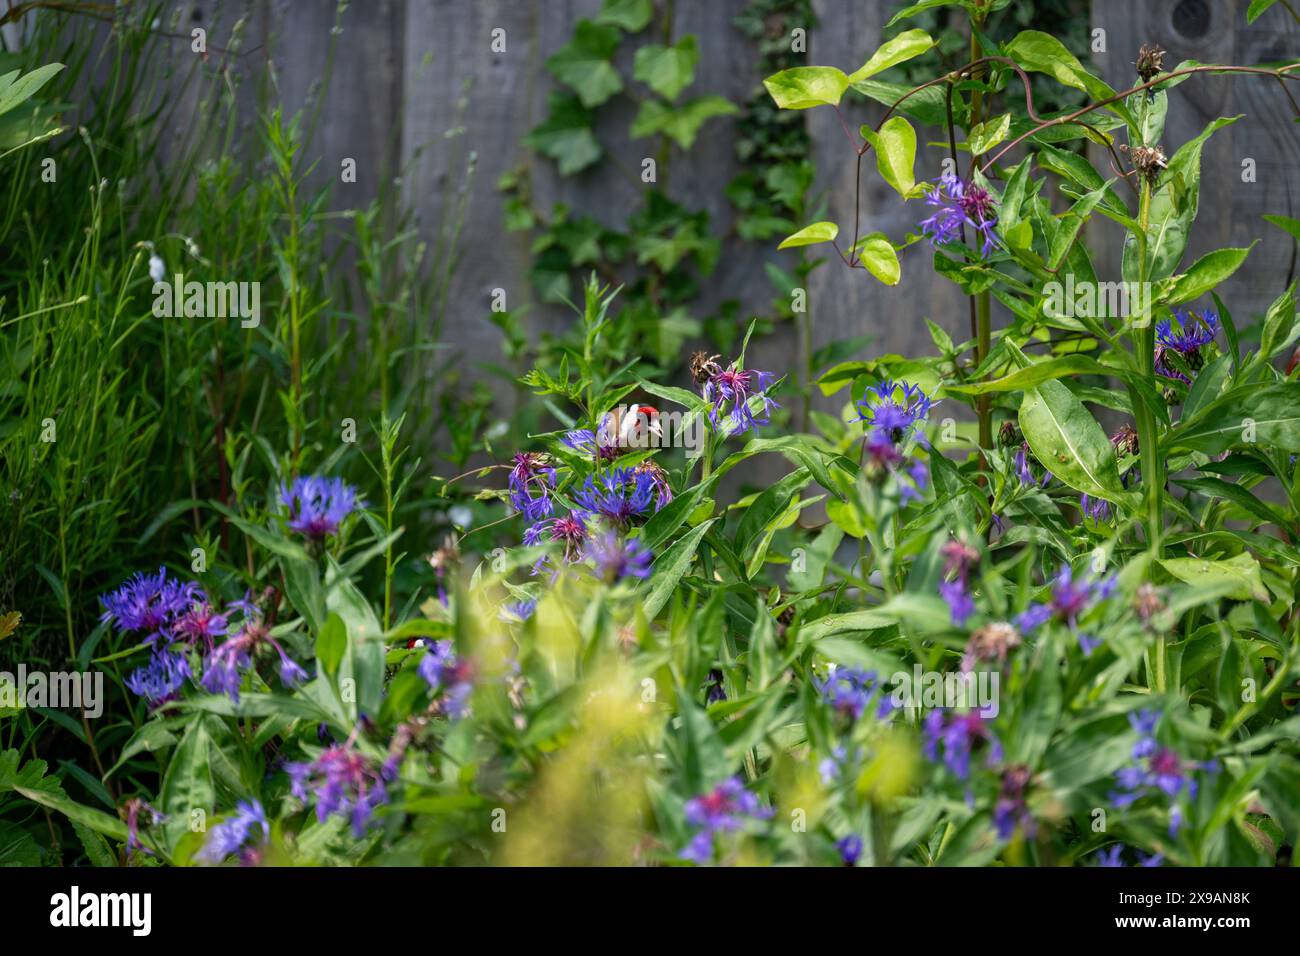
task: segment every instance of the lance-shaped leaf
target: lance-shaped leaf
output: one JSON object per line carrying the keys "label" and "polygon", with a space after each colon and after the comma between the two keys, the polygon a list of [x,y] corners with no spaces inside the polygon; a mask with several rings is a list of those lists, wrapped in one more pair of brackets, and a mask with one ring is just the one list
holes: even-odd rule
{"label": "lance-shaped leaf", "polygon": [[1132,496],[1120,486],[1113,448],[1102,428],[1080,400],[1060,381],[1046,381],[1026,391],[1019,412],[1020,427],[1031,449],[1041,463],[1063,482],[1078,491],[1116,503],[1128,504]]}
{"label": "lance-shaped leaf", "polygon": [[1234,273],[1245,260],[1255,243],[1245,248],[1228,248],[1214,251],[1200,258],[1183,274],[1177,277],[1167,301],[1172,305],[1191,301],[1212,290]]}
{"label": "lance-shaped leaf", "polygon": [[821,221],[809,225],[789,236],[780,243],[778,249],[799,247],[833,241],[838,235],[839,230],[837,224],[827,221]]}

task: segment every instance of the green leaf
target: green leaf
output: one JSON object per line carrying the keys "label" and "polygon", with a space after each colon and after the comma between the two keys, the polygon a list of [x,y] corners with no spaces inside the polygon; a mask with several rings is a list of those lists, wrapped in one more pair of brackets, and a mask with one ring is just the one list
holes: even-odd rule
{"label": "green leaf", "polygon": [[548,101],[549,115],[543,123],[533,129],[523,140],[526,144],[556,161],[561,175],[571,175],[596,162],[602,154],[602,149],[592,130],[590,113],[574,95],[558,91],[551,94]]}
{"label": "green leaf", "polygon": [[901,269],[896,250],[888,238],[882,233],[873,233],[860,240],[856,248],[858,257],[871,274],[886,285],[895,285],[900,281]]}
{"label": "green leaf", "polygon": [[1058,478],[1075,490],[1116,503],[1127,503],[1131,496],[1122,489],[1116,467],[1113,448],[1105,433],[1081,401],[1064,385],[1057,381],[1046,381],[1026,391],[1019,412],[1020,428],[1037,459]]}
{"label": "green leaf", "polygon": [[595,23],[616,26],[629,33],[638,33],[649,24],[653,16],[653,7],[652,0],[605,0],[600,11],[595,18]]}
{"label": "green leaf", "polygon": [[546,60],[546,67],[561,83],[575,90],[584,107],[593,107],[605,102],[623,89],[622,78],[610,61],[620,41],[619,29],[583,19],[578,21],[572,41]]}
{"label": "green leaf", "polygon": [[1268,602],[1269,595],[1263,584],[1259,565],[1248,553],[1242,553],[1230,559],[1213,560],[1201,558],[1170,558],[1160,560],[1161,566],[1174,577],[1195,587],[1212,587],[1230,585],[1234,588],[1227,595],[1236,600],[1252,600]]}
{"label": "green leaf", "polygon": [[1261,333],[1260,355],[1266,362],[1293,342],[1297,331],[1297,313],[1295,295],[1295,282],[1270,305],[1265,316]]}
{"label": "green leaf", "polygon": [[701,540],[710,527],[720,519],[712,518],[698,525],[676,542],[655,560],[651,576],[640,589],[642,610],[648,620],[653,619],[669,600],[681,579],[689,569]]}
{"label": "green leaf", "polygon": [[347,631],[343,621],[337,613],[331,612],[318,632],[315,647],[315,654],[318,664],[330,675],[336,674],[347,649]]}
{"label": "green leaf", "polygon": [[838,105],[849,84],[849,78],[841,71],[832,67],[798,67],[782,71],[764,80],[764,85],[779,108],[786,109],[807,109],[822,105]]}
{"label": "green leaf", "polygon": [[950,393],[975,395],[996,392],[1018,391],[1033,387],[1047,381],[1079,375],[1115,375],[1115,370],[1103,365],[1089,356],[1081,354],[1071,354],[1066,356],[1046,360],[1018,369],[999,379],[968,384],[944,384],[944,390]]}
{"label": "green leaf", "polygon": [[1100,79],[1089,74],[1075,56],[1058,40],[1049,34],[1038,31],[1028,30],[1020,33],[1005,46],[1005,54],[1018,61],[1022,67],[1028,71],[1048,74],[1063,84],[1087,93],[1095,99],[1106,99],[1114,96],[1115,91]]}
{"label": "green leaf", "polygon": [[870,58],[866,63],[847,78],[849,84],[867,79],[897,64],[921,55],[936,45],[937,41],[931,38],[929,34],[920,29],[910,29],[885,42]]}
{"label": "green leaf", "polygon": [[1278,0],[1252,0],[1247,10],[1246,15],[1247,23],[1252,24],[1266,11],[1275,4]]}
{"label": "green leaf", "polygon": [[820,221],[805,227],[783,240],[778,247],[778,249],[792,248],[833,241],[838,235],[839,229],[835,223],[827,221]]}
{"label": "green leaf", "polygon": [[634,61],[634,77],[671,102],[693,81],[699,55],[696,39],[693,35],[688,35],[671,47],[655,44],[644,46],[637,50]]}
{"label": "green leaf", "polygon": [[1011,127],[1011,113],[1005,113],[998,117],[990,119],[973,127],[968,135],[968,144],[972,155],[977,156],[983,155],[1007,138]]}
{"label": "green leaf", "polygon": [[915,131],[909,122],[901,116],[893,116],[876,132],[868,126],[861,127],[861,133],[875,151],[877,168],[884,180],[906,199],[916,195],[914,172],[917,139]]}
{"label": "green leaf", "polygon": [[163,779],[158,808],[167,818],[164,824],[169,846],[174,846],[189,829],[192,811],[199,810],[208,815],[215,813],[216,794],[212,778],[210,752],[212,742],[205,723],[206,718],[200,716],[191,723],[172,755]]}
{"label": "green leaf", "polygon": [[1220,249],[1201,257],[1183,274],[1178,277],[1167,299],[1170,306],[1191,301],[1212,290],[1234,273],[1245,260],[1255,243],[1248,247]]}
{"label": "green leaf", "polygon": [[642,138],[659,133],[667,134],[681,149],[690,149],[703,123],[714,117],[735,114],[739,108],[723,97],[710,95],[690,100],[677,107],[655,100],[644,101],[634,120],[630,133],[633,138]]}
{"label": "green leaf", "polygon": [[1216,455],[1237,444],[1273,446],[1282,451],[1294,453],[1300,452],[1300,383],[1289,382],[1263,386],[1252,384],[1239,386],[1229,390],[1188,419],[1181,422],[1167,433],[1162,442],[1162,450],[1166,453],[1182,448],[1198,451],[1208,455]]}
{"label": "green leaf", "polygon": [[63,64],[53,63],[38,68],[16,79],[17,70],[0,78],[0,115],[8,112],[29,99],[57,74],[64,69]]}

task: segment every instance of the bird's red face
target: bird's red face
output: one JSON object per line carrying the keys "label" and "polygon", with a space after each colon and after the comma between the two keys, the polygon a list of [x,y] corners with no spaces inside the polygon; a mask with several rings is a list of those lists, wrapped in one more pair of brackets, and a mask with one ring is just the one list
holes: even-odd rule
{"label": "bird's red face", "polygon": [[655,439],[662,440],[663,434],[658,411],[653,406],[639,405],[614,410],[612,414],[614,419],[612,424],[618,443],[621,447],[637,449],[651,447]]}

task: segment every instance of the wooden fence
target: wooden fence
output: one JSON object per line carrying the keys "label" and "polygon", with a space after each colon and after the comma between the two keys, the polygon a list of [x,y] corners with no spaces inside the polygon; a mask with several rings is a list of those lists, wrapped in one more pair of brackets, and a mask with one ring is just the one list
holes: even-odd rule
{"label": "wooden fence", "polygon": [[[241,70],[273,69],[287,109],[313,104],[332,38],[337,41],[333,83],[325,90],[318,136],[305,150],[335,176],[342,156],[357,159],[359,180],[336,190],[337,206],[357,206],[372,197],[393,160],[407,167],[402,186],[430,232],[455,195],[462,173],[460,144],[474,153],[475,163],[446,336],[471,362],[495,359],[500,335],[487,319],[491,290],[505,288],[511,307],[531,298],[529,235],[504,231],[497,177],[523,163],[530,164],[535,199],[542,209],[559,200],[608,224],[619,224],[640,201],[638,190],[607,161],[567,179],[520,142],[545,115],[547,94],[556,86],[543,61],[568,41],[578,18],[594,16],[602,0],[352,0],[339,18],[334,0],[259,0],[249,3],[182,3],[176,23],[183,29],[212,22],[211,44],[219,44],[235,16],[247,16]],[[1172,91],[1165,145],[1168,153],[1218,115],[1247,115],[1212,138],[1204,153],[1201,214],[1189,254],[1266,239],[1223,294],[1239,322],[1251,321],[1278,292],[1295,266],[1294,245],[1260,216],[1269,211],[1300,218],[1300,132],[1275,81],[1255,78],[1196,77]],[[1244,0],[1093,0],[1090,29],[1104,31],[1104,51],[1095,53],[1092,64],[1117,89],[1130,83],[1139,43],[1157,42],[1177,61],[1248,63],[1293,58],[1300,53],[1300,30],[1280,4],[1248,27]],[[927,317],[963,338],[968,308],[953,286],[933,275],[925,246],[914,246],[903,256],[904,281],[892,289],[833,260],[814,272],[808,291],[816,344],[863,333],[878,337],[872,352],[928,351]],[[672,35],[697,34],[701,52],[692,93],[718,93],[740,103],[760,83],[757,54],[732,23],[748,0],[675,0]],[[726,232],[734,217],[723,189],[738,171],[733,120],[708,122],[691,153],[675,157],[670,191],[679,199],[710,212],[716,232]],[[898,4],[892,0],[814,0],[818,24],[808,32],[808,63],[854,68],[880,43],[882,28]],[[852,234],[853,155],[833,111],[822,109],[805,113],[828,215]],[[760,311],[773,293],[761,266],[792,254],[728,239],[702,308],[729,297]],[[872,171],[863,178],[862,229],[900,237],[923,215],[921,203],[904,204]],[[609,154],[636,168],[646,145],[627,139],[629,115],[615,107],[596,130]],[[795,350],[793,330],[784,329],[758,345],[753,364],[786,369]],[[851,129],[881,115],[881,106],[857,103],[844,110]],[[937,176],[942,149],[923,149],[917,178]],[[1103,276],[1118,279],[1118,245],[1111,242]],[[537,309],[530,322],[567,321],[552,309]],[[504,30],[505,51],[492,51],[493,30]],[[180,41],[174,56],[190,55]]]}

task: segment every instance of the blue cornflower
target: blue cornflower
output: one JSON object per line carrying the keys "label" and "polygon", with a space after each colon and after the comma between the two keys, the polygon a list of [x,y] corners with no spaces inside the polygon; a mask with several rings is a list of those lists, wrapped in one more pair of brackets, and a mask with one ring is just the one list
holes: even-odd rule
{"label": "blue cornflower", "polygon": [[920,387],[906,382],[884,379],[877,385],[868,387],[862,399],[855,402],[859,415],[854,421],[863,421],[891,444],[899,445],[914,434],[923,441],[920,425],[927,417],[933,402]]}
{"label": "blue cornflower", "polygon": [[927,759],[937,762],[942,754],[943,764],[959,779],[965,780],[969,777],[971,756],[976,747],[987,746],[987,763],[991,766],[1002,759],[1002,747],[986,721],[976,712],[946,714],[940,710],[933,710],[926,717],[923,727],[925,742],[923,751]]}
{"label": "blue cornflower", "polygon": [[542,453],[523,452],[515,454],[509,478],[509,499],[513,507],[532,523],[552,515],[553,506],[550,492],[556,482],[556,469],[549,464],[549,458]]}
{"label": "blue cornflower", "polygon": [[1022,443],[1015,460],[1015,467],[1018,478],[1022,486],[1032,486],[1045,487],[1052,479],[1052,474],[1045,470],[1040,480],[1035,478],[1031,466],[1031,457],[1027,443]]}
{"label": "blue cornflower", "polygon": [[133,671],[125,680],[126,688],[146,700],[152,709],[179,696],[178,692],[188,678],[192,677],[189,663],[184,653],[177,653],[162,648],[153,653],[148,664]]}
{"label": "blue cornflower", "polygon": [[[560,542],[564,545],[564,561],[575,562],[582,559],[590,532],[587,525],[592,516],[580,510],[574,509],[567,514],[541,520],[525,530],[523,537],[523,544],[530,547],[541,545],[548,540]],[[534,574],[547,560],[544,556],[534,568]]]}
{"label": "blue cornflower", "polygon": [[1123,848],[1123,844],[1114,844],[1107,850],[1099,850],[1096,857],[1098,867],[1109,868],[1116,868],[1125,866],[1121,859],[1121,855]]}
{"label": "blue cornflower", "polygon": [[741,829],[750,821],[766,819],[774,813],[773,809],[761,807],[757,797],[747,790],[739,778],[733,777],[724,781],[711,791],[686,801],[684,811],[686,823],[699,830],[680,854],[681,858],[703,865],[712,860],[715,834],[735,832]]}
{"label": "blue cornflower", "polygon": [[314,540],[319,540],[336,533],[344,520],[348,515],[364,506],[364,502],[358,498],[356,489],[339,479],[320,476],[301,476],[294,479],[290,486],[281,485],[280,494],[281,502],[288,510],[288,527]]}
{"label": "blue cornflower", "polygon": [[474,668],[470,660],[456,655],[452,641],[445,639],[434,641],[428,645],[428,651],[419,664],[418,671],[435,693],[441,692],[441,709],[448,717],[457,718],[465,716],[469,712],[468,701],[473,689]]}
{"label": "blue cornflower", "polygon": [[1071,568],[1066,563],[1053,583],[1050,600],[1046,603],[1033,604],[1017,618],[1017,626],[1023,631],[1032,631],[1053,619],[1058,619],[1068,624],[1071,629],[1076,628],[1078,618],[1097,604],[1109,598],[1114,592],[1118,582],[1114,576],[1099,580],[1085,578],[1075,579]]}
{"label": "blue cornflower", "polygon": [[954,627],[962,628],[975,612],[975,605],[972,597],[968,591],[966,581],[960,578],[953,581],[944,581],[940,583],[939,588],[940,595],[949,606],[950,610],[950,618]]}
{"label": "blue cornflower", "polygon": [[933,247],[960,241],[963,227],[969,224],[982,239],[981,255],[988,256],[998,244],[993,231],[997,221],[992,196],[984,188],[972,183],[965,183],[953,173],[944,173],[937,184],[927,195],[927,203],[936,209],[934,214],[919,224],[923,234],[929,236]]}
{"label": "blue cornflower", "polygon": [[1109,797],[1118,807],[1126,808],[1145,796],[1160,793],[1171,801],[1169,831],[1172,838],[1182,823],[1182,810],[1177,801],[1181,795],[1193,801],[1197,793],[1197,782],[1191,774],[1198,769],[1214,770],[1213,765],[1187,761],[1170,748],[1162,745],[1155,739],[1155,731],[1160,719],[1160,714],[1150,709],[1129,713],[1129,722],[1138,734],[1138,739],[1132,750],[1133,763],[1116,771],[1115,779],[1121,790],[1110,793]]}
{"label": "blue cornflower", "polygon": [[523,622],[529,619],[535,612],[538,602],[535,597],[522,600],[505,603],[500,610],[498,616],[500,620],[505,621]]}
{"label": "blue cornflower", "polygon": [[170,576],[165,567],[160,567],[156,575],[138,573],[115,591],[101,597],[101,604],[105,608],[100,620],[115,624],[120,630],[142,632],[152,645],[161,638],[169,643],[173,640],[172,627],[178,617],[185,613],[195,600],[202,600],[203,594],[196,583],[182,582]]}
{"label": "blue cornflower", "polygon": [[650,474],[625,468],[613,468],[597,476],[589,476],[581,489],[574,493],[574,499],[585,511],[605,517],[618,528],[625,528],[633,518],[645,515],[656,500],[656,486],[653,478]]}
{"label": "blue cornflower", "polygon": [[1004,772],[1000,791],[994,810],[994,826],[1001,840],[1010,840],[1018,826],[1027,838],[1032,838],[1036,832],[1036,822],[1029,810],[1025,797],[1025,793],[1032,777],[1032,772],[1026,765],[1017,765],[1009,768]]}
{"label": "blue cornflower", "polygon": [[649,576],[654,557],[652,551],[637,539],[621,538],[615,531],[609,531],[592,539],[587,546],[587,556],[594,563],[598,576],[611,583],[630,577],[645,579]]}
{"label": "blue cornflower", "polygon": [[269,839],[270,827],[260,801],[255,799],[251,801],[238,801],[235,814],[212,828],[203,847],[197,856],[200,860],[212,864],[218,864],[234,853],[242,850],[241,859],[247,863],[255,863],[260,853],[260,847],[245,847],[251,837],[256,839],[259,844],[263,844]]}
{"label": "blue cornflower", "polygon": [[1103,498],[1090,496],[1084,492],[1080,499],[1080,510],[1085,518],[1091,518],[1094,522],[1103,523],[1110,519],[1112,512],[1110,502]]}
{"label": "blue cornflower", "polygon": [[[770,409],[781,407],[766,394],[776,377],[768,372],[735,368],[722,369],[712,362],[707,376],[702,382],[701,393],[704,400],[710,403],[709,419],[714,428],[723,430],[727,435],[739,435],[770,422]],[[761,406],[757,416],[749,405],[752,398],[759,399]]]}
{"label": "blue cornflower", "polygon": [[1200,350],[1215,339],[1219,326],[1219,319],[1216,312],[1208,310],[1201,314],[1190,313],[1181,309],[1174,309],[1174,315],[1180,328],[1176,332],[1170,320],[1162,320],[1156,323],[1155,368],[1160,375],[1190,383],[1189,377],[1168,363],[1168,352],[1178,353],[1186,365],[1193,370],[1199,369],[1203,361]]}
{"label": "blue cornflower", "polygon": [[280,659],[279,671],[281,682],[288,688],[307,680],[308,674],[301,666],[291,659],[283,647],[270,633],[264,624],[255,605],[248,605],[252,611],[252,616],[246,616],[239,630],[207,656],[200,685],[211,694],[225,694],[237,704],[244,671],[252,668],[257,652],[265,646],[272,648]]}
{"label": "blue cornflower", "polygon": [[844,866],[849,867],[855,866],[862,854],[864,847],[863,840],[859,835],[851,833],[837,841],[835,845],[840,855]]}
{"label": "blue cornflower", "polygon": [[[847,667],[836,667],[825,680],[815,684],[823,698],[837,712],[855,720],[859,719],[875,701],[881,689],[876,672]],[[875,716],[881,720],[894,709],[889,695],[883,695],[877,704]]]}
{"label": "blue cornflower", "polygon": [[332,745],[310,763],[289,763],[284,766],[291,783],[291,796],[305,803],[315,801],[317,819],[323,825],[332,814],[350,821],[354,835],[359,838],[364,835],[375,810],[389,800],[382,773],[375,768],[371,760],[355,748],[351,736],[346,743]]}

